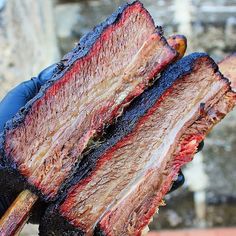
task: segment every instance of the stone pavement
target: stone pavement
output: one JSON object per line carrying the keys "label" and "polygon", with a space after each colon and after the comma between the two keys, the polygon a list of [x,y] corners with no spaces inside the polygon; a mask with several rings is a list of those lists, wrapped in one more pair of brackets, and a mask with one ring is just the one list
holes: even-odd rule
{"label": "stone pavement", "polygon": [[218,229],[217,228],[213,229],[201,229],[203,230],[195,229],[187,230],[169,231],[151,232],[147,235],[150,236],[232,236],[236,235],[236,228],[222,228]]}

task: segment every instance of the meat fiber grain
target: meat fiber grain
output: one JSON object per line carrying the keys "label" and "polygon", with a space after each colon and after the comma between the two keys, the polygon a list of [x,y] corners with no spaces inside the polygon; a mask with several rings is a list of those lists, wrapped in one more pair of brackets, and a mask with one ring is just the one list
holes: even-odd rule
{"label": "meat fiber grain", "polygon": [[42,88],[38,95],[27,104],[12,120],[7,123],[4,134],[3,151],[3,157],[10,170],[18,172],[27,182],[32,190],[41,195],[44,200],[51,200],[57,197],[59,188],[70,175],[76,163],[81,161],[78,157],[87,145],[88,141],[98,133],[108,124],[122,113],[124,107],[128,105],[131,100],[143,92],[157,74],[171,62],[178,54],[169,46],[163,36],[157,30],[150,15],[138,0],[130,4],[126,4],[121,7],[106,20],[81,39],[77,47],[65,56],[50,82]]}
{"label": "meat fiber grain", "polygon": [[140,235],[161,203],[163,197],[169,190],[181,166],[191,160],[197,149],[198,144],[202,141],[213,126],[218,122],[234,107],[236,100],[236,94],[231,90],[230,83],[220,73],[214,61],[205,54],[196,53],[184,58],[168,68],[154,85],[133,101],[130,106],[118,120],[107,132],[101,145],[88,153],[83,160],[70,184],[70,188],[58,202],[49,208],[40,226],[40,235],[110,235]]}

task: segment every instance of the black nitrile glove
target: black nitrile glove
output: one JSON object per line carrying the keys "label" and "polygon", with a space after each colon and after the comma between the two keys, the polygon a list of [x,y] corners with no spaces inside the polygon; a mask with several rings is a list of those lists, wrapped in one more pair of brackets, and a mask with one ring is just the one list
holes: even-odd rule
{"label": "black nitrile glove", "polygon": [[[39,77],[35,77],[28,81],[26,81],[20,84],[10,91],[0,103],[0,133],[2,133],[4,128],[5,123],[13,117],[19,110],[22,107],[38,93],[42,85],[44,85],[52,76],[57,67],[57,64],[54,64],[49,67],[43,70],[38,76]],[[0,190],[0,217],[3,215],[8,208],[11,203],[14,199],[15,196],[9,196],[9,194],[3,193]]]}

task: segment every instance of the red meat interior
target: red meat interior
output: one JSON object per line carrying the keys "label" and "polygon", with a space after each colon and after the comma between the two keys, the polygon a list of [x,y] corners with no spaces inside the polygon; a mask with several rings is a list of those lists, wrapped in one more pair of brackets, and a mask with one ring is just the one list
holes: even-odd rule
{"label": "red meat interior", "polygon": [[86,56],[76,61],[64,77],[52,85],[41,99],[35,102],[32,108],[26,117],[24,123],[15,129],[8,131],[6,135],[6,143],[5,147],[7,156],[12,157],[20,173],[24,175],[32,185],[36,186],[47,198],[55,196],[60,186],[68,176],[77,161],[78,157],[86,146],[90,138],[103,128],[104,124],[109,122],[122,112],[122,108],[143,91],[148,85],[148,81],[169,63],[176,56],[174,51],[167,45],[165,40],[158,34],[149,15],[143,8],[139,2],[127,8],[123,13],[118,22],[107,27]]}

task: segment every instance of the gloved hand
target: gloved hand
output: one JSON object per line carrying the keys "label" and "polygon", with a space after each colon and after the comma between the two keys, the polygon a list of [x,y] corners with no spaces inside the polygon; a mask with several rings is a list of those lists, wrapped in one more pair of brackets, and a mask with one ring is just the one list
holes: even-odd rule
{"label": "gloved hand", "polygon": [[[20,84],[10,91],[0,103],[0,133],[2,133],[5,123],[13,117],[19,110],[22,107],[38,93],[42,85],[44,85],[52,76],[52,75],[57,68],[58,64],[54,64],[49,67],[43,70],[38,76],[39,77],[35,77],[28,81],[26,81]],[[9,196],[5,194],[0,191],[0,217],[1,217],[14,199],[15,196]]]}
{"label": "gloved hand", "polygon": [[44,85],[51,77],[53,73],[56,69],[58,65],[59,64],[53,64],[47,68],[42,71],[38,76],[39,77],[33,77],[31,80],[23,82],[10,91],[0,103],[0,133],[2,132],[4,127],[5,123],[13,117],[19,110],[22,107],[38,93],[42,85]]}

